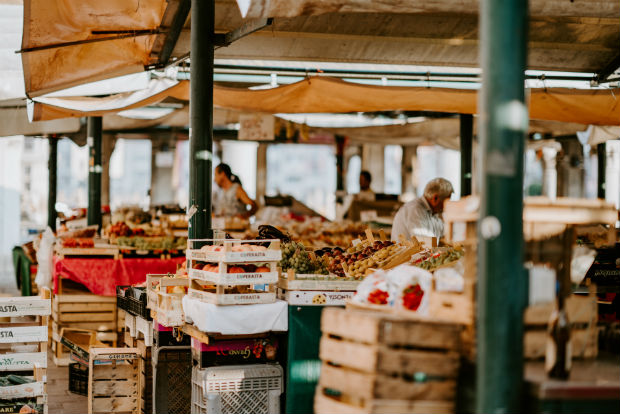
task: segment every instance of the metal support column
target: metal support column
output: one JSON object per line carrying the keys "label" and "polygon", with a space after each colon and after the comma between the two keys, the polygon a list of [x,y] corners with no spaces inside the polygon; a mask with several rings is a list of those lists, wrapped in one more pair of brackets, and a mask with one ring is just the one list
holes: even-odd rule
{"label": "metal support column", "polygon": [[527,280],[523,265],[523,175],[525,135],[528,129],[528,112],[525,104],[524,73],[526,66],[528,27],[528,0],[482,0],[480,11],[480,53],[482,65],[482,88],[479,105],[480,112],[481,188],[481,219],[479,227],[478,321],[477,376],[477,413],[505,413],[520,412],[523,371],[523,313],[527,298]]}
{"label": "metal support column", "polygon": [[88,225],[98,225],[100,229],[102,225],[101,204],[101,198],[102,162],[102,117],[89,117],[87,120],[87,144],[89,148],[89,170],[88,193],[88,200],[87,221]]}
{"label": "metal support column", "polygon": [[190,54],[191,58],[190,105],[190,174],[189,191],[189,237],[193,239],[210,238],[212,234],[211,223],[213,136],[213,82],[214,48],[214,0],[191,0],[191,43]]}
{"label": "metal support column", "polygon": [[469,114],[460,114],[460,140],[461,162],[461,189],[460,191],[461,197],[467,196],[472,194],[472,156],[473,134],[473,115]]}
{"label": "metal support column", "polygon": [[598,172],[597,179],[597,197],[600,199],[606,199],[606,193],[605,189],[606,185],[606,143],[602,143],[597,145],[597,158],[598,162],[597,168]]}
{"label": "metal support column", "polygon": [[56,224],[57,214],[55,206],[56,205],[57,183],[57,148],[58,140],[55,135],[48,138],[49,144],[49,152],[48,167],[49,173],[48,177],[49,181],[48,192],[48,227],[50,227],[52,231],[56,232]]}
{"label": "metal support column", "polygon": [[336,146],[336,164],[337,168],[336,183],[337,203],[342,203],[342,195],[344,192],[344,177],[345,173],[344,168],[344,159],[345,137],[343,136],[337,135],[335,136]]}

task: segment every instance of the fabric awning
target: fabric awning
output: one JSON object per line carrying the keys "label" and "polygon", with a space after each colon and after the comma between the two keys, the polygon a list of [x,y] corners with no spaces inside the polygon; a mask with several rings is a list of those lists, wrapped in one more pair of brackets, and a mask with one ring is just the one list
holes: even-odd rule
{"label": "fabric awning", "polygon": [[[254,90],[214,86],[214,106],[250,112],[281,113],[338,113],[388,111],[393,110],[430,111],[470,114],[477,113],[477,91],[437,88],[423,88],[363,85],[327,77],[314,77],[299,82],[270,89]],[[587,90],[552,88],[546,89],[531,89],[529,95],[530,119],[598,125],[620,125],[620,90]],[[182,100],[189,100],[189,81],[178,82],[163,79],[154,81],[148,90],[99,98],[36,98],[32,107],[33,120],[45,120],[74,116],[97,116],[156,103],[170,96]]]}
{"label": "fabric awning", "polygon": [[22,59],[26,93],[31,97],[40,96],[46,93],[80,84],[142,71],[151,61],[150,53],[167,4],[167,0],[24,0],[24,21],[22,43]]}
{"label": "fabric awning", "polygon": [[[457,2],[453,0],[436,0],[420,2],[415,2],[404,0],[385,0],[379,1],[357,0],[337,1],[315,0],[236,0],[243,17],[248,18],[275,17],[291,17],[305,15],[318,15],[328,13],[410,13],[455,12],[470,13],[479,9],[479,0],[461,0]],[[587,5],[560,0],[530,0],[529,9],[530,15],[539,16],[562,16],[617,17],[620,12],[620,3],[613,0],[589,0]]]}

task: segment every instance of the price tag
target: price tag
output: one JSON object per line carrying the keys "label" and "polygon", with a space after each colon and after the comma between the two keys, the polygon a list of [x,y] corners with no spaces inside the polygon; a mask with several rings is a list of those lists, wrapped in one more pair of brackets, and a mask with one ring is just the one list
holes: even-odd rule
{"label": "price tag", "polygon": [[360,220],[363,222],[368,222],[376,220],[378,216],[376,210],[366,210],[360,212]]}

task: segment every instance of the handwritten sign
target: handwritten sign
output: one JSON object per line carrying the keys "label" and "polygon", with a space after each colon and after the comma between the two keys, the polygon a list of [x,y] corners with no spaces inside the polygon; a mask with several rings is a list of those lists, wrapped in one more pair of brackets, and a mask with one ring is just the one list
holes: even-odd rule
{"label": "handwritten sign", "polygon": [[273,115],[259,114],[242,114],[239,116],[240,126],[238,137],[239,140],[263,141],[275,140],[274,129],[275,123]]}

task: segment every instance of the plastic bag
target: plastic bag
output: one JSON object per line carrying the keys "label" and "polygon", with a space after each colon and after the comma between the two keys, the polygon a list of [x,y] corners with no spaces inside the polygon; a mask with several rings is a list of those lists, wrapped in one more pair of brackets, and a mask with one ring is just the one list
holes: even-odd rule
{"label": "plastic bag", "polygon": [[390,304],[390,287],[386,278],[386,272],[379,270],[369,275],[358,285],[357,290],[352,300],[358,303],[384,305]]}
{"label": "plastic bag", "polygon": [[42,288],[47,288],[51,289],[52,285],[53,247],[56,239],[54,234],[48,226],[42,236],[36,256],[38,264],[37,274],[35,279],[35,283],[41,291]]}
{"label": "plastic bag", "polygon": [[420,314],[424,315],[428,315],[429,297],[432,286],[432,275],[427,271],[417,267],[404,264],[387,271],[379,270],[366,277],[358,286],[357,291],[353,299],[354,302],[369,304],[386,305],[411,311],[415,311]]}
{"label": "plastic bag", "polygon": [[452,265],[441,267],[434,272],[435,286],[437,291],[452,292],[464,292],[464,269],[463,260],[459,260]]}
{"label": "plastic bag", "polygon": [[414,311],[421,315],[428,315],[429,307],[429,298],[432,288],[432,275],[427,271],[416,266],[412,266],[404,264],[397,267],[389,271],[387,276],[388,282],[391,286],[394,299],[394,307],[410,311]]}
{"label": "plastic bag", "polygon": [[573,254],[571,262],[571,279],[572,283],[579,285],[585,277],[588,271],[594,262],[596,255],[596,251],[585,246],[576,246],[573,250]]}

